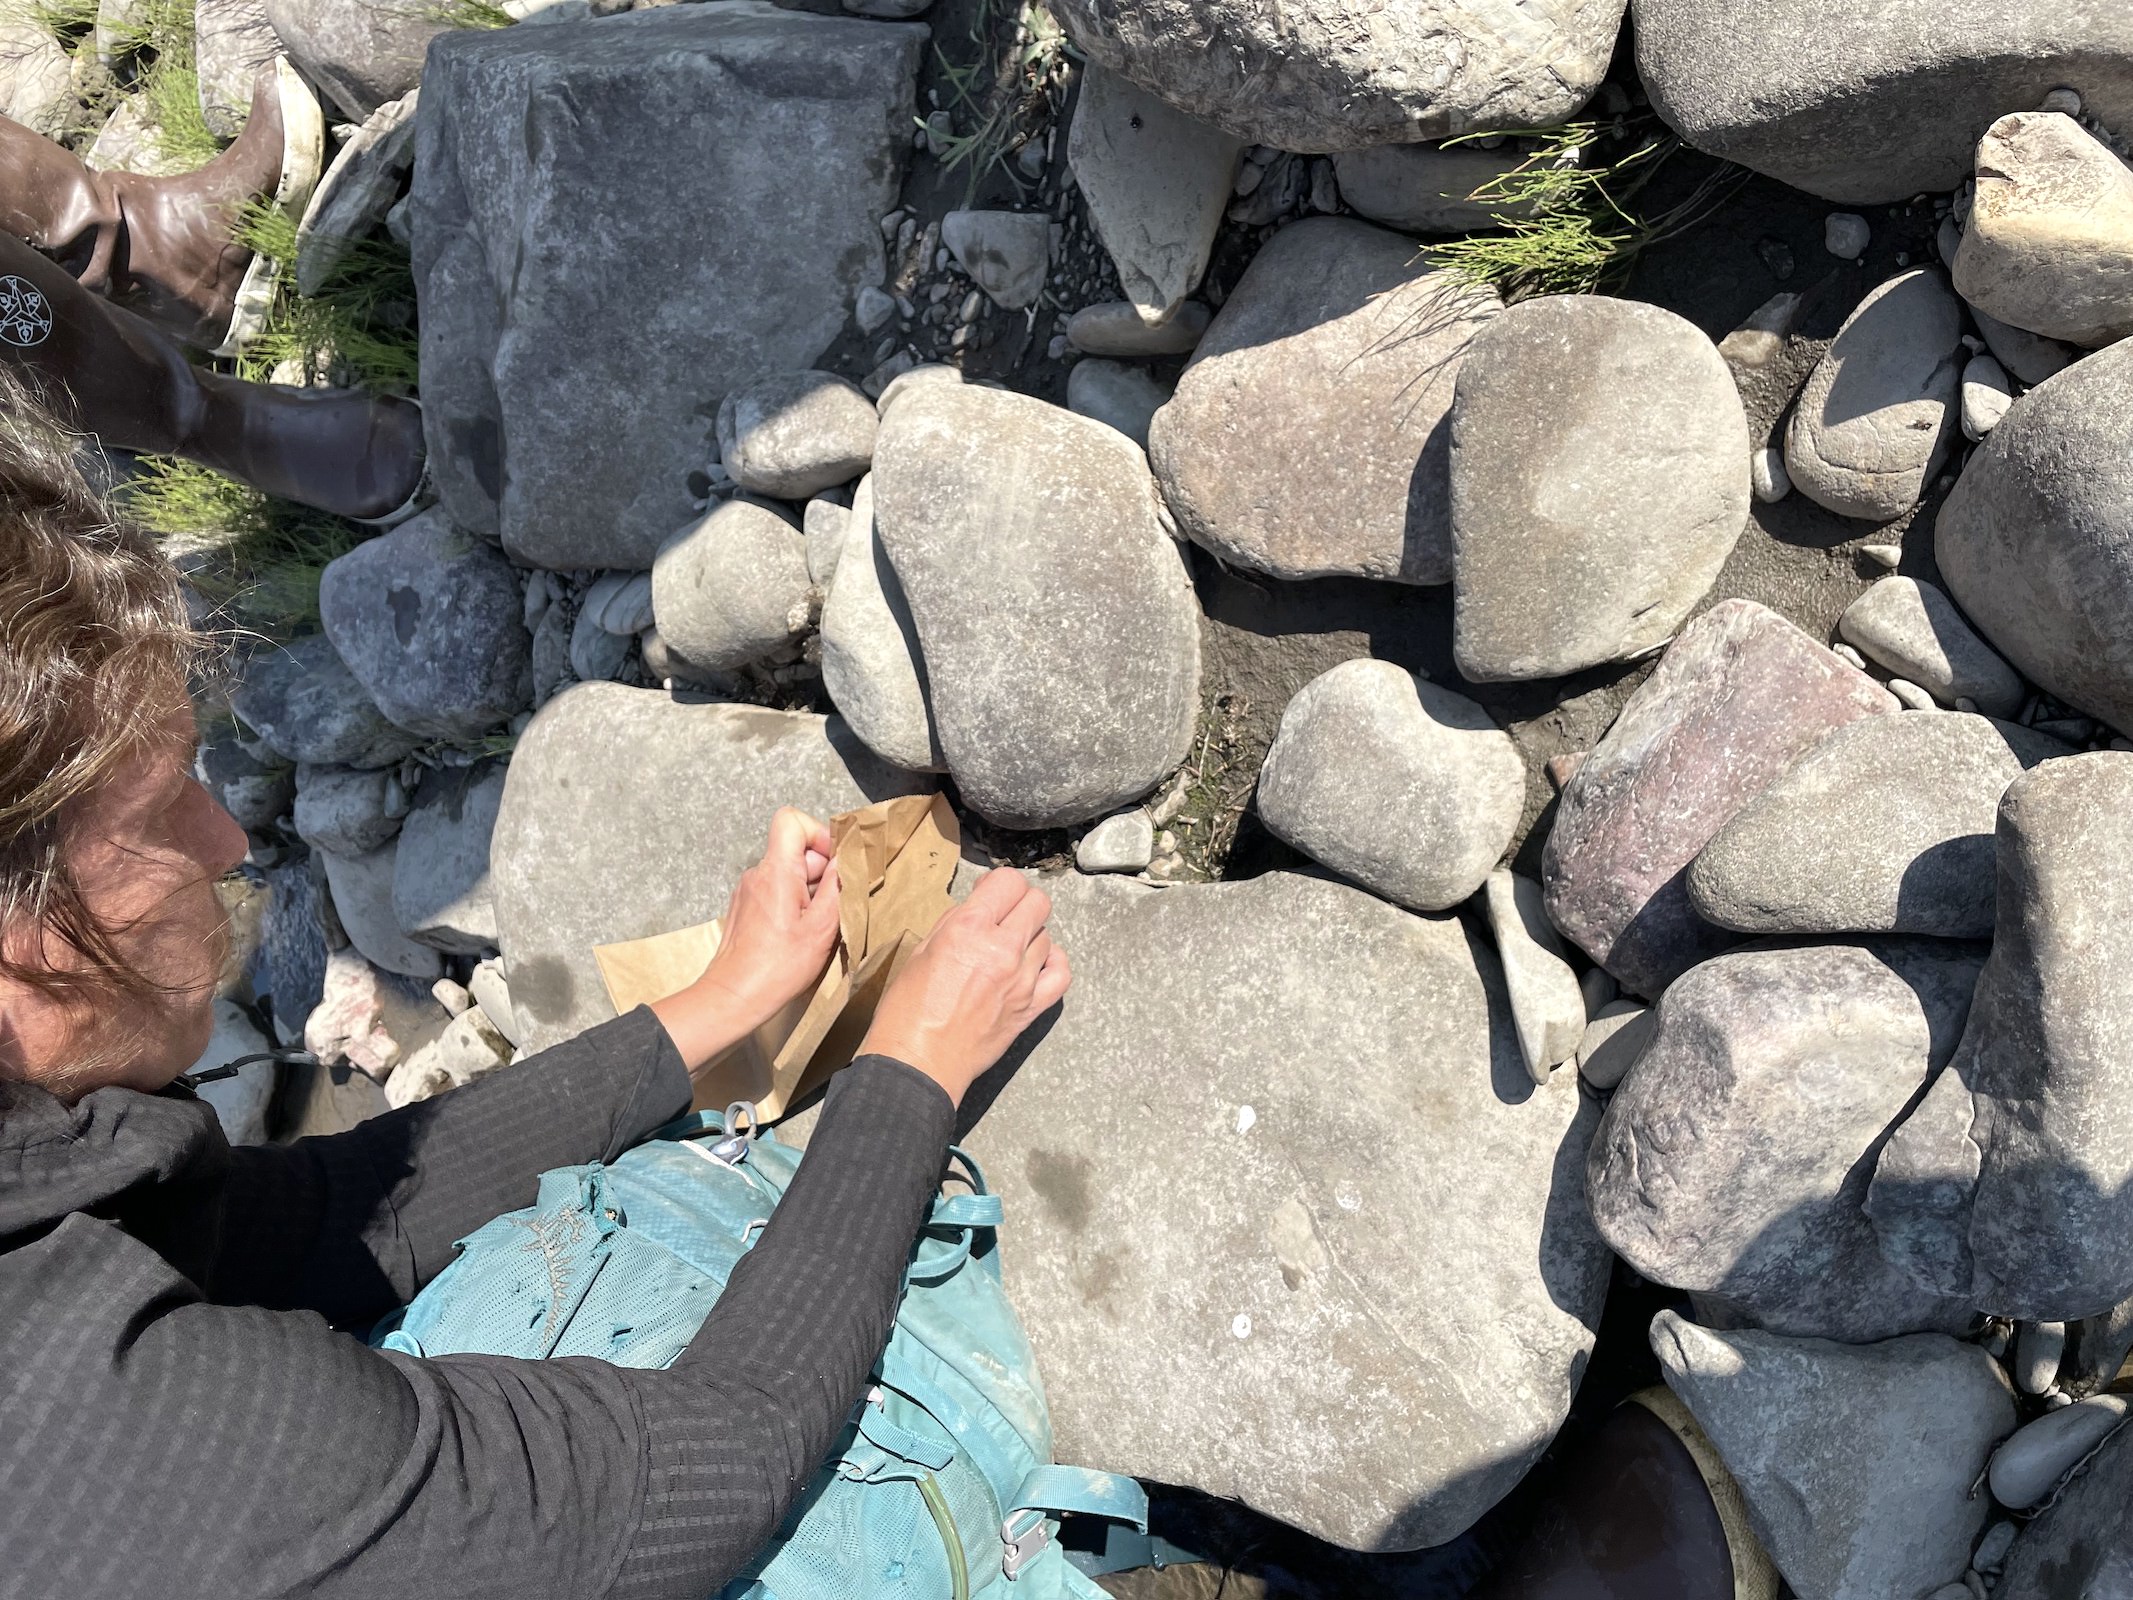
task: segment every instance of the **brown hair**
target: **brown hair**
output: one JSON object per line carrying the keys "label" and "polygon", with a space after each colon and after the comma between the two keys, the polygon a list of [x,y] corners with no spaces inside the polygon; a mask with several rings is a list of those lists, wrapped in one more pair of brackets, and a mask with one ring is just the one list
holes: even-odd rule
{"label": "brown hair", "polygon": [[[112,934],[91,914],[67,862],[67,830],[81,803],[184,702],[189,672],[200,658],[202,639],[192,626],[179,574],[144,533],[113,513],[83,476],[75,440],[14,373],[0,365],[0,934],[35,927],[36,937],[0,939],[0,974],[55,997],[83,1003],[116,992],[140,995],[156,986],[118,957]],[[49,959],[54,938],[79,958],[61,965]]]}

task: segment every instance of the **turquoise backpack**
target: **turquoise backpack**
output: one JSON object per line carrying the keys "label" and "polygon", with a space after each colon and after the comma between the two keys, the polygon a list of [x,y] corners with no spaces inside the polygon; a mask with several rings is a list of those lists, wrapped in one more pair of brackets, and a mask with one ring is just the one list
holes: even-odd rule
{"label": "turquoise backpack", "polygon": [[[920,1241],[889,1344],[825,1466],[755,1564],[723,1591],[723,1600],[857,1600],[900,1595],[920,1600],[1103,1600],[1102,1593],[1066,1558],[1059,1519],[1079,1514],[1146,1530],[1147,1496],[1132,1479],[1051,1464],[1050,1422],[1031,1347],[1002,1289],[992,1237],[1002,1213],[976,1165],[959,1149],[951,1153],[970,1191],[937,1197]],[[563,1168],[542,1176],[535,1206],[497,1218],[460,1242],[460,1256],[373,1338],[380,1346],[418,1356],[476,1352],[534,1359],[582,1354],[627,1367],[664,1368],[684,1350],[798,1169],[801,1153],[754,1129],[750,1106],[683,1117],[612,1163]]]}

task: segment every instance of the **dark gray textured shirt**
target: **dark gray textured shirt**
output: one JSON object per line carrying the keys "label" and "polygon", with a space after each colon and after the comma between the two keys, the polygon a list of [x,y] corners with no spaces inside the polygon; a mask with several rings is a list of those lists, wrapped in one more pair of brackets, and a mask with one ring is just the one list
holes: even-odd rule
{"label": "dark gray textured shirt", "polygon": [[232,1150],[208,1107],[186,1096],[102,1089],[69,1108],[38,1089],[0,1083],[0,1597],[191,1600],[276,1596],[549,1600],[707,1600],[759,1550],[825,1456],[887,1339],[908,1254],[939,1178],[953,1110],[939,1087],[902,1063],[870,1056],[837,1076],[798,1177],[695,1340],[668,1371],[623,1370],[583,1357],[535,1363],[475,1355],[420,1359],[372,1350],[350,1334],[409,1298],[451,1260],[454,1242],[497,1214],[533,1203],[542,1170],[614,1156],[687,1107],[689,1078],[658,1020],[642,1009],[502,1073],[331,1137]]}

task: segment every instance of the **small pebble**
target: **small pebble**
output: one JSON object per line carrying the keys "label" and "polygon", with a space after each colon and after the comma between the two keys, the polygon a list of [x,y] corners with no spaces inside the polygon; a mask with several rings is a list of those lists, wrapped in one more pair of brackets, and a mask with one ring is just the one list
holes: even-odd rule
{"label": "small pebble", "polygon": [[1954,707],[1957,711],[1970,714],[1977,714],[1980,709],[1976,701],[1966,696],[1960,696],[1955,699]]}
{"label": "small pebble", "polygon": [[1888,570],[1893,570],[1901,564],[1903,550],[1900,544],[1877,543],[1861,546],[1859,554]]}
{"label": "small pebble", "polygon": [[1941,709],[1925,689],[1905,679],[1891,677],[1887,684],[1888,689],[1908,710],[1931,712]]}
{"label": "small pebble", "polygon": [[1844,260],[1856,261],[1865,253],[1870,243],[1871,236],[1869,224],[1863,217],[1853,213],[1838,212],[1828,215],[1825,221],[1825,249],[1832,255]]}
{"label": "small pebble", "polygon": [[1832,652],[1859,670],[1865,670],[1866,663],[1862,654],[1848,643],[1838,642],[1830,646]]}
{"label": "small pebble", "polygon": [[1163,855],[1174,855],[1177,850],[1177,841],[1174,833],[1166,829],[1155,839],[1155,849]]}
{"label": "small pebble", "polygon": [[1148,868],[1155,851],[1154,827],[1146,810],[1136,808],[1108,817],[1091,829],[1076,845],[1075,866],[1084,873],[1137,872]]}
{"label": "small pebble", "polygon": [[893,297],[875,286],[864,286],[859,291],[855,301],[854,316],[863,333],[872,335],[897,315],[897,304]]}
{"label": "small pebble", "polygon": [[433,997],[449,1016],[456,1017],[468,1010],[473,1004],[472,996],[464,986],[449,978],[440,978],[432,985],[431,992]]}
{"label": "small pebble", "polygon": [[1544,765],[1544,771],[1553,788],[1559,793],[1568,784],[1585,759],[1587,752],[1577,751],[1559,754],[1548,758]]}
{"label": "small pebble", "polygon": [[2072,117],[2079,117],[2083,108],[2083,100],[2078,91],[2068,87],[2059,87],[2050,91],[2039,104],[2039,111],[2050,113],[2057,113]]}
{"label": "small pebble", "polygon": [[2004,368],[1990,355],[1973,356],[1964,368],[1961,385],[1961,423],[1965,437],[1974,442],[1981,440],[1997,426],[2013,403],[2011,382]]}
{"label": "small pebble", "polygon": [[2067,1333],[2063,1322],[2032,1322],[2020,1324],[2015,1347],[2014,1374],[2018,1386],[2023,1392],[2034,1395],[2043,1394],[2052,1387],[2064,1355]]}
{"label": "small pebble", "polygon": [[1977,1546],[1973,1556],[1972,1568],[1982,1573],[1995,1574],[2001,1568],[2018,1532],[2015,1522],[2002,1519],[1989,1527]]}
{"label": "small pebble", "polygon": [[1761,503],[1772,504],[1784,499],[1791,492],[1792,484],[1780,449],[1774,446],[1766,446],[1753,453],[1751,460],[1751,484],[1755,498]]}

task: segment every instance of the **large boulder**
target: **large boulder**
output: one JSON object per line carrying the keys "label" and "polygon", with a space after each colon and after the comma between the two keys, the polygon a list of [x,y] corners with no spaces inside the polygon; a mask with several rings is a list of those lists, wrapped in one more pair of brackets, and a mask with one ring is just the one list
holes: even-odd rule
{"label": "large boulder", "polygon": [[1544,851],[1542,876],[1551,921],[1632,992],[1655,998],[1679,973],[1738,940],[1697,914],[1686,889],[1689,864],[1724,824],[1822,736],[1847,722],[1898,709],[1894,696],[1775,613],[1748,600],[1724,600],[1686,627],[1565,786]]}
{"label": "large boulder", "polygon": [[1719,926],[1749,933],[1784,934],[1900,932],[1959,938],[1990,938],[1994,925],[1996,890],[1994,832],[2000,796],[2023,771],[2070,748],[2018,725],[1952,712],[1848,724],[1831,732],[1721,828],[1689,868],[1688,891],[1696,912]]}
{"label": "large boulder", "polygon": [[877,537],[870,478],[862,480],[849,513],[845,542],[821,610],[820,651],[823,686],[840,714],[868,747],[895,766],[913,771],[946,771],[946,757],[935,734],[925,666],[907,599]]}
{"label": "large boulder", "polygon": [[1425,911],[1445,910],[1473,896],[1503,857],[1524,808],[1526,771],[1515,746],[1478,704],[1388,662],[1359,658],[1339,664],[1302,687],[1288,703],[1260,773],[1255,806],[1270,831],[1331,869],[1407,907]]}
{"label": "large boulder", "polygon": [[1998,925],[1961,1047],[1879,1158],[1868,1208],[1887,1251],[1927,1288],[1970,1299],[1981,1311],[2029,1320],[2069,1321],[2103,1313],[2133,1293],[2133,1127],[2122,1113],[2133,1090],[2133,1011],[2126,997],[2133,974],[2133,754],[2114,751],[2068,756],[2024,775],[2008,788],[1998,813]]}
{"label": "large boulder", "polygon": [[521,563],[562,569],[647,567],[658,543],[691,518],[722,397],[759,373],[808,368],[845,326],[858,290],[881,280],[880,216],[895,204],[925,28],[732,1],[493,31],[453,33],[436,46],[421,99],[412,221],[430,457],[442,499],[462,526],[497,535]]}
{"label": "large boulder", "polygon": [[1922,1289],[1884,1258],[1863,1209],[1874,1155],[1889,1129],[1956,1049],[1983,953],[1971,946],[1913,939],[1750,947],[1708,960],[1675,981],[1659,1004],[1652,1036],[1611,1101],[1592,1148],[1587,1186],[1595,1220],[1614,1250],[1647,1278],[1699,1294],[1774,1332],[1860,1342],[1927,1330],[1961,1332],[1971,1319],[1967,1305]]}
{"label": "large boulder", "polygon": [[1454,656],[1462,676],[1477,682],[1553,677],[1645,653],[1673,636],[1716,579],[1747,523],[1750,501],[1748,428],[1733,376],[1709,338],[1682,317],[1654,306],[1598,295],[1562,295],[1521,302],[1494,319],[1474,339],[1459,370],[1450,421],[1450,514],[1455,590]]}
{"label": "large boulder", "polygon": [[2125,1514],[2133,1495],[2133,1427],[2120,1426],[2075,1473],[2049,1507],[2024,1528],[2009,1553],[1995,1591],[2006,1600],[2054,1600],[2061,1595],[2096,1600],[2133,1593],[2133,1519]]}
{"label": "large boulder", "polygon": [[242,683],[231,695],[231,707],[237,718],[277,755],[292,763],[373,768],[395,765],[421,743],[417,736],[388,720],[324,634],[303,636],[282,646],[262,650],[246,664]]}
{"label": "large boulder", "polygon": [[422,78],[425,54],[432,39],[451,28],[448,6],[416,0],[262,0],[265,17],[293,61],[338,106],[346,119],[360,123],[379,107],[408,93]]}
{"label": "large boulder", "polygon": [[838,719],[724,703],[688,703],[657,691],[592,682],[567,688],[537,714],[515,747],[492,840],[490,887],[521,1044],[531,1052],[568,1037],[614,1014],[592,954],[594,946],[685,928],[721,916],[739,874],[760,857],[774,811],[789,804],[820,818],[925,788],[924,781],[894,770],[868,753]]}
{"label": "large boulder", "polygon": [[2022,673],[2053,695],[2123,730],[2133,730],[2133,340],[2084,358],[2020,398],[1972,457],[1937,516],[1934,553],[1950,591],[1987,637]]}
{"label": "large boulder", "polygon": [[319,609],[327,637],[378,706],[395,723],[425,737],[467,740],[479,737],[532,704],[531,637],[523,622],[524,596],[518,575],[496,547],[454,528],[442,510],[434,510],[358,546],[328,564],[321,575]]}
{"label": "large boulder", "polygon": [[688,524],[661,545],[652,562],[651,601],[656,624],[666,645],[700,668],[721,672],[765,660],[788,650],[805,632],[811,621],[813,594],[803,533],[779,512],[748,500],[727,500]]}
{"label": "large boulder", "polygon": [[1536,1088],[1519,1059],[1494,962],[1454,917],[1418,917],[1335,882],[1277,872],[1246,882],[1155,889],[1108,877],[1051,879],[1054,933],[1075,961],[1076,987],[1025,1059],[976,1085],[963,1109],[978,1124],[965,1140],[1003,1199],[1016,1246],[1002,1254],[1006,1285],[1037,1348],[1059,1457],[1205,1489],[1351,1548],[1398,1551],[1452,1539],[1520,1479],[1557,1430],[1590,1350],[1609,1261],[1586,1215],[1577,1175],[1597,1112],[1567,1072]]}
{"label": "large boulder", "polygon": [[1289,6],[1229,4],[1221,0],[1147,0],[1131,5],[1063,0],[1056,13],[1074,40],[1095,63],[1127,77],[1182,110],[1226,128],[1241,139],[1291,151],[1324,152],[1503,128],[1553,126],[1577,110],[1598,85],[1610,61],[1624,9],[1623,0],[1543,0],[1524,6],[1493,0],[1424,0],[1399,8],[1359,8],[1331,0]]}
{"label": "large boulder", "polygon": [[1284,229],[1260,250],[1201,340],[1170,402],[1157,412],[1149,433],[1149,459],[1180,530],[1226,562],[1287,579],[1344,574],[1434,585],[1452,577],[1448,477],[1453,386],[1469,340],[1499,308],[1495,294],[1430,266],[1409,239],[1349,219],[1313,218]]}
{"label": "large boulder", "polygon": [[1930,1332],[1860,1347],[1753,1332],[1718,1332],[1662,1311],[1649,1333],[1667,1385],[1687,1405],[1740,1487],[1751,1524],[1798,1600],[1914,1600],[1960,1579],[1991,1510],[1985,1497],[1971,1493],[1994,1443],[2015,1426],[2014,1394],[1998,1364],[1981,1348]]}
{"label": "large boulder", "polygon": [[2055,87],[2072,86],[2107,125],[2124,126],[2133,116],[2133,12],[2115,4],[2064,6],[2048,0],[1978,0],[1955,8],[1936,0],[1882,0],[1873,6],[1831,6],[1824,0],[1632,0],[1639,75],[1660,115],[1693,145],[1827,199],[1850,203],[1892,203],[1961,185],[1980,135],[2002,114],[2033,109]]}
{"label": "large boulder", "polygon": [[937,741],[964,802],[992,821],[1014,829],[1058,826],[1097,817],[1145,794],[1185,758],[1198,710],[1199,611],[1180,552],[1161,527],[1157,495],[1138,447],[1114,429],[1029,397],[979,386],[935,382],[901,395],[882,423],[872,484],[877,536],[902,586],[919,638]]}

